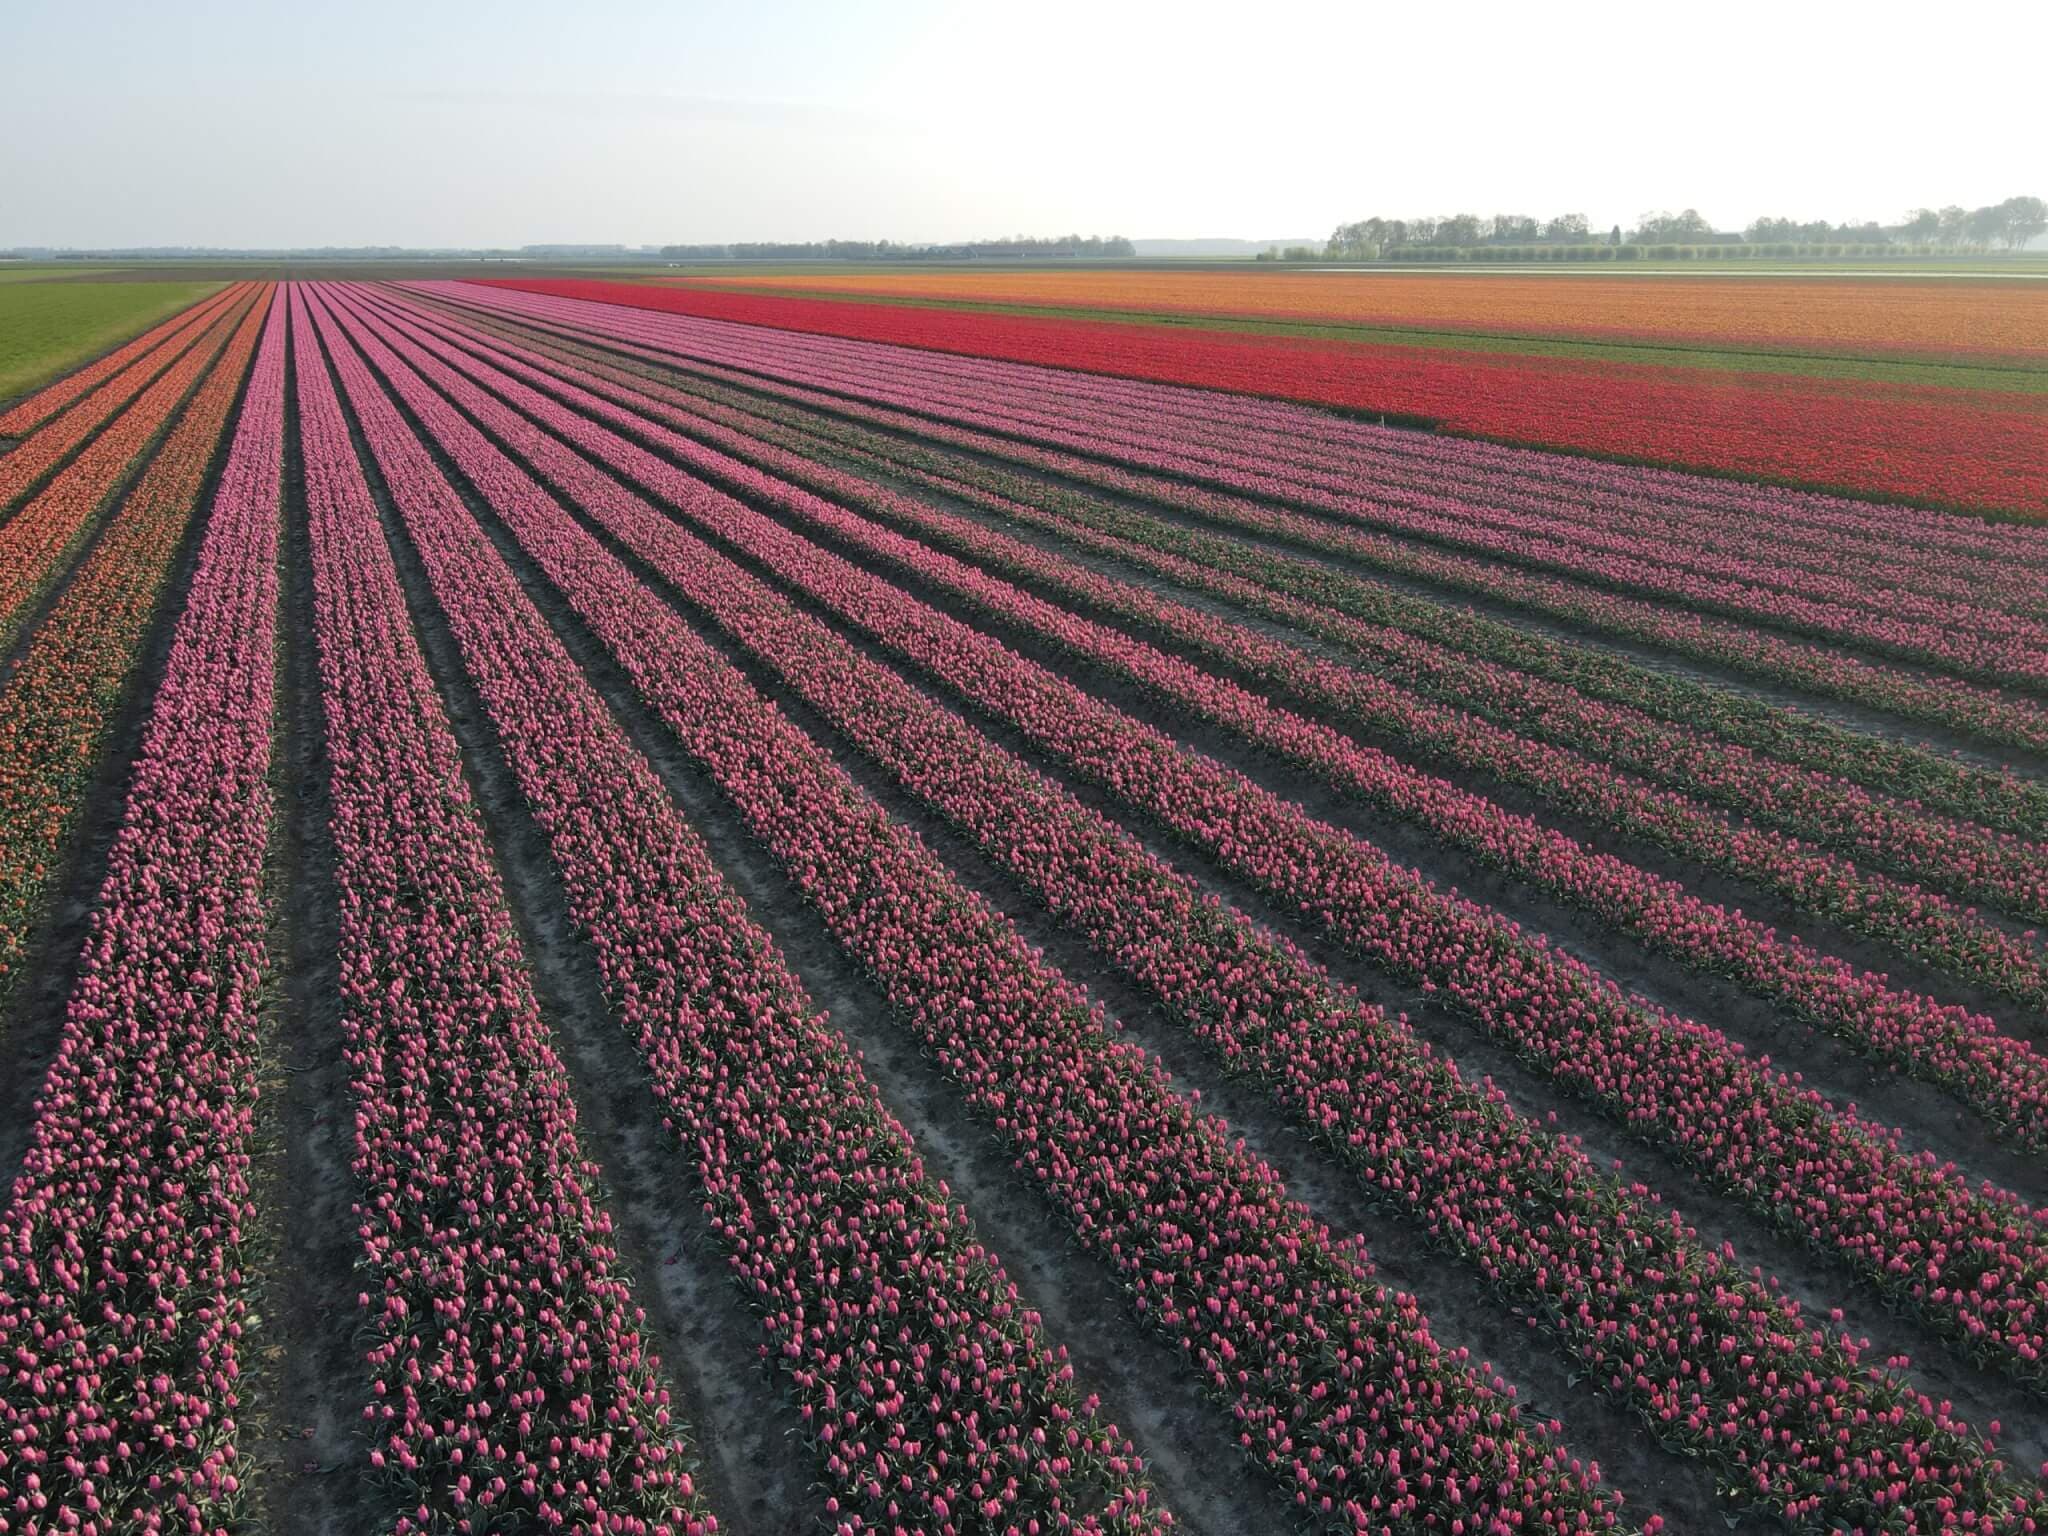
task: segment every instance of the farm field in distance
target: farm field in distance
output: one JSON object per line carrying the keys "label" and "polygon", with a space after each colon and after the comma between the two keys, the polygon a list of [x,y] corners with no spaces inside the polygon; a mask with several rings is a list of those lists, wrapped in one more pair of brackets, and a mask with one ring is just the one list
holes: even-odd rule
{"label": "farm field in distance", "polygon": [[2027,1536],[2048,1524],[2048,283],[2016,279],[735,266],[730,275],[245,263],[199,279],[145,270],[0,279],[0,1533],[1092,1533],[1887,1532]]}
{"label": "farm field in distance", "polygon": [[2032,519],[2048,515],[2048,285],[2033,276],[1880,275],[1496,274],[1478,272],[1110,271],[1096,269],[710,274],[591,283],[592,279],[502,279],[513,285],[713,318],[1283,398],[1460,435],[1896,501]]}

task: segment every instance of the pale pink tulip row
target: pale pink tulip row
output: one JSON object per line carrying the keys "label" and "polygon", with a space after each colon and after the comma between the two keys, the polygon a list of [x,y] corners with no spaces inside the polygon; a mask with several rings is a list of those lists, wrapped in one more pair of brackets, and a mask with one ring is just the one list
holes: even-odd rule
{"label": "pale pink tulip row", "polygon": [[1320,1528],[1355,1531],[1424,1526],[1456,1532],[1612,1528],[1619,1502],[1513,1410],[1511,1397],[1433,1339],[1413,1299],[1380,1291],[1358,1242],[1334,1238],[1288,1199],[1278,1177],[1193,1110],[1146,1053],[1116,1041],[1101,1013],[811,742],[501,454],[495,460],[435,412],[469,477],[686,750],[703,763],[835,934],[1015,1153],[1021,1170],[1073,1221],[1078,1239],[1120,1275],[1137,1315],[1179,1342],[1189,1365],[1238,1420],[1242,1451],[1270,1471],[1296,1508]]}
{"label": "pale pink tulip row", "polygon": [[573,914],[594,950],[613,1012],[642,1053],[664,1116],[697,1168],[735,1279],[764,1326],[762,1347],[813,1425],[841,1531],[960,1531],[1036,1525],[1043,1531],[1153,1533],[1173,1523],[1145,1488],[1137,1452],[1099,1415],[995,1258],[975,1240],[966,1211],[926,1174],[907,1133],[890,1115],[854,1055],[810,1002],[768,935],[726,886],[704,847],[360,360],[325,312],[319,320],[356,412],[527,802],[548,839]]}
{"label": "pale pink tulip row", "polygon": [[567,1077],[542,1018],[451,730],[415,639],[390,553],[304,306],[304,289],[294,287],[295,361],[313,586],[338,885],[341,1025],[353,1092],[353,1167],[363,1192],[355,1207],[367,1283],[361,1297],[373,1397],[364,1414],[372,1464],[388,1482],[403,1533],[560,1528],[698,1536],[718,1528],[691,1484],[681,1427],[673,1420],[595,1190],[596,1169],[581,1156]]}
{"label": "pale pink tulip row", "polygon": [[[1582,1154],[1520,1120],[1497,1093],[1474,1091],[1406,1030],[1331,982],[1311,961],[1216,905],[1118,829],[848,645],[577,455],[391,329],[372,325],[447,396],[482,423],[888,769],[904,787],[963,830],[1238,1069],[1252,1071],[1371,1186],[1508,1291],[1528,1297],[1610,1389],[1636,1404],[1667,1440],[1709,1460],[1743,1501],[1764,1503],[1795,1521],[1890,1519],[1910,1507],[1927,1516],[1946,1499],[1971,1512],[1958,1525],[2023,1517],[2026,1505],[1975,1437],[1923,1398],[1865,1370],[1851,1345],[1809,1327],[1785,1304],[1676,1222],[1594,1172]],[[474,442],[456,457],[511,503],[530,491]],[[559,431],[566,415],[502,377],[493,383]],[[416,384],[422,413],[447,418],[451,446],[475,434]],[[543,517],[530,539],[578,543],[567,519]],[[1722,1341],[1711,1369],[1695,1361],[1702,1335]]]}
{"label": "pale pink tulip row", "polygon": [[[2048,1146],[2048,1062],[1983,1016],[1908,993],[1726,909],[1693,898],[1680,886],[1435,780],[1238,688],[841,510],[853,505],[1084,601],[1137,617],[1172,640],[1176,655],[1205,654],[1362,724],[1417,740],[1479,768],[1550,790],[1554,798],[1665,843],[1720,854],[1714,867],[1761,876],[1793,899],[1925,958],[2033,997],[2048,995],[2028,948],[1926,896],[1760,832],[1740,832],[1703,810],[1405,695],[1368,674],[1312,659],[1255,632],[1103,577],[978,525],[615,388],[603,394],[785,477],[746,483],[781,513],[942,588],[994,619],[1015,623],[1070,653],[1112,669],[1163,699],[1235,731],[1256,746],[1414,820],[1445,840],[1593,912],[1697,969],[1724,974],[1878,1057],[1945,1084],[2024,1143]],[[717,450],[678,437],[667,446],[701,473],[730,483],[749,471]],[[483,349],[520,378],[547,383],[549,374],[502,348]],[[791,486],[809,483],[839,498],[836,506]]]}
{"label": "pale pink tulip row", "polygon": [[[1256,467],[1235,473],[1214,488],[1203,484],[1203,465],[1188,458],[1165,428],[1103,462],[1102,446],[1071,426],[1057,429],[1013,420],[999,397],[986,408],[943,409],[913,385],[892,391],[864,375],[839,382],[839,387],[957,425],[1030,440],[1031,447],[1010,446],[1009,457],[1207,519],[1234,531],[1251,530],[1340,556],[1368,568],[1429,581],[1615,637],[1659,647],[1756,677],[1969,733],[2003,745],[2048,746],[2048,706],[1959,676],[1917,676],[1838,649],[1757,630],[1747,625],[1533,571],[1294,511],[1267,495]],[[725,326],[714,344],[693,339],[688,356],[733,363],[749,373],[809,384],[821,380],[790,363],[781,334],[756,327]],[[550,302],[581,305],[580,323],[603,325],[607,334],[638,340],[670,329],[641,319],[648,312],[569,301]],[[2038,684],[2034,662],[2016,655],[2012,676]],[[490,305],[518,308],[501,297],[506,291],[461,288],[464,297],[487,291]],[[1881,620],[1864,644],[1886,643]],[[1971,649],[1969,637],[1958,637],[1953,645]]]}
{"label": "pale pink tulip row", "polygon": [[896,473],[940,475],[947,495],[966,484],[1037,512],[1062,536],[1130,558],[1163,562],[1166,575],[1190,585],[1232,581],[1272,599],[1303,598],[1340,627],[1314,630],[1379,666],[1412,669],[1421,662],[1435,687],[1448,669],[1489,669],[1478,692],[1462,683],[1455,702],[1485,711],[1503,691],[1540,679],[1563,685],[1567,697],[1607,701],[1702,739],[1702,746],[1675,754],[1689,765],[1714,754],[1752,751],[1885,792],[1918,797],[1938,810],[2038,840],[2048,836],[2048,794],[2038,784],[1899,741],[1852,731],[1818,717],[1779,708],[1739,691],[1648,668],[1609,651],[1573,644],[1343,572],[1315,560],[1167,520],[1042,473],[1026,474],[1000,466],[1031,452],[1003,438],[946,427],[911,415],[744,375],[745,388],[716,383],[709,370],[614,366],[622,360],[563,339],[553,330],[455,307],[467,320],[502,334],[507,326],[548,356],[568,356],[598,375],[700,413],[713,401],[846,445],[833,451],[879,455]]}
{"label": "pale pink tulip row", "polygon": [[250,1321],[242,1244],[252,1214],[249,1171],[266,932],[263,874],[268,826],[286,326],[283,300],[272,305],[161,682],[154,700],[54,1059],[34,1109],[29,1146],[0,1225],[0,1533],[219,1532],[239,1517],[248,1456],[237,1444],[244,1331]]}
{"label": "pale pink tulip row", "polygon": [[[1180,748],[1168,737],[676,470],[585,418],[521,395],[554,428],[777,572],[808,595],[1104,787],[1391,972],[1435,988],[1554,1075],[1639,1131],[1669,1144],[1774,1221],[1839,1253],[1880,1289],[1914,1305],[1971,1351],[2026,1380],[2047,1377],[2048,1237],[2024,1206],[1995,1190],[1974,1194],[1953,1170],[1905,1154],[1891,1134],[1746,1058],[1716,1030],[1632,1004],[1599,972],[1525,936],[1496,914],[1433,887],[1361,839],[1328,826],[1212,759]],[[680,455],[703,450],[562,380],[554,391],[596,420],[614,419]],[[768,479],[735,464],[734,481]]]}

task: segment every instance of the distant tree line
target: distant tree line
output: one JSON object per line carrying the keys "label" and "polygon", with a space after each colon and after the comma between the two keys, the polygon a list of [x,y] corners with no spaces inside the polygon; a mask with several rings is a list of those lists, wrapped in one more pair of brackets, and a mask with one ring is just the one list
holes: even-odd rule
{"label": "distant tree line", "polygon": [[1675,248],[1699,255],[1875,254],[1889,250],[2018,250],[2048,229],[2048,201],[2023,195],[1980,208],[1915,209],[1897,224],[1804,222],[1788,218],[1759,218],[1743,232],[1719,231],[1695,209],[1647,212],[1626,235],[1618,224],[1604,236],[1594,235],[1584,214],[1565,214],[1543,220],[1520,214],[1472,215],[1402,219],[1370,218],[1339,225],[1321,253],[1288,251],[1283,259],[1368,260],[1393,256],[1422,259],[1505,259],[1520,258],[1607,259],[1664,255]]}
{"label": "distant tree line", "polygon": [[1069,235],[1049,238],[1020,237],[948,245],[906,244],[890,241],[748,242],[662,246],[660,254],[664,259],[682,261],[760,260],[871,261],[955,260],[985,258],[1129,258],[1136,254],[1129,238]]}

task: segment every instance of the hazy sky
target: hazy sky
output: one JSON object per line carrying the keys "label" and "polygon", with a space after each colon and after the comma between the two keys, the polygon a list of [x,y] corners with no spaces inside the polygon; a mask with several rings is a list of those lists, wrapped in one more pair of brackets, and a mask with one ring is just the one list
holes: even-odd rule
{"label": "hazy sky", "polygon": [[0,244],[451,245],[848,237],[946,241],[1018,232],[1313,237],[1365,214],[1586,211],[1598,227],[1689,204],[1726,228],[1765,213],[1894,220],[1909,206],[2048,193],[2048,114],[2042,111],[2048,4],[1618,3],[1409,5],[1087,0],[953,6],[929,0],[730,0],[726,3],[378,0],[323,6],[196,0],[154,3],[6,0],[0,60]]}

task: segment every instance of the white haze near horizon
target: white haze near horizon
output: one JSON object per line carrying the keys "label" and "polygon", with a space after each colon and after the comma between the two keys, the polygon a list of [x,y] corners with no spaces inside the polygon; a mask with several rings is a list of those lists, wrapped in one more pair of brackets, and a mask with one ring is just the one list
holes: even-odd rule
{"label": "white haze near horizon", "polygon": [[1463,4],[1436,7],[1050,0],[1023,7],[905,1],[762,0],[754,4],[389,0],[323,7],[212,0],[166,5],[9,0],[0,59],[0,246],[495,246],[844,238],[934,241],[1074,232],[1160,237],[1316,235],[1365,215],[1586,212],[1598,230],[1656,208],[1696,207],[1720,228],[1762,216],[1893,221],[1914,205],[1977,204],[2048,191],[2039,63],[2048,53],[2048,6],[1961,1],[1936,7],[1732,0],[1716,6]]}

